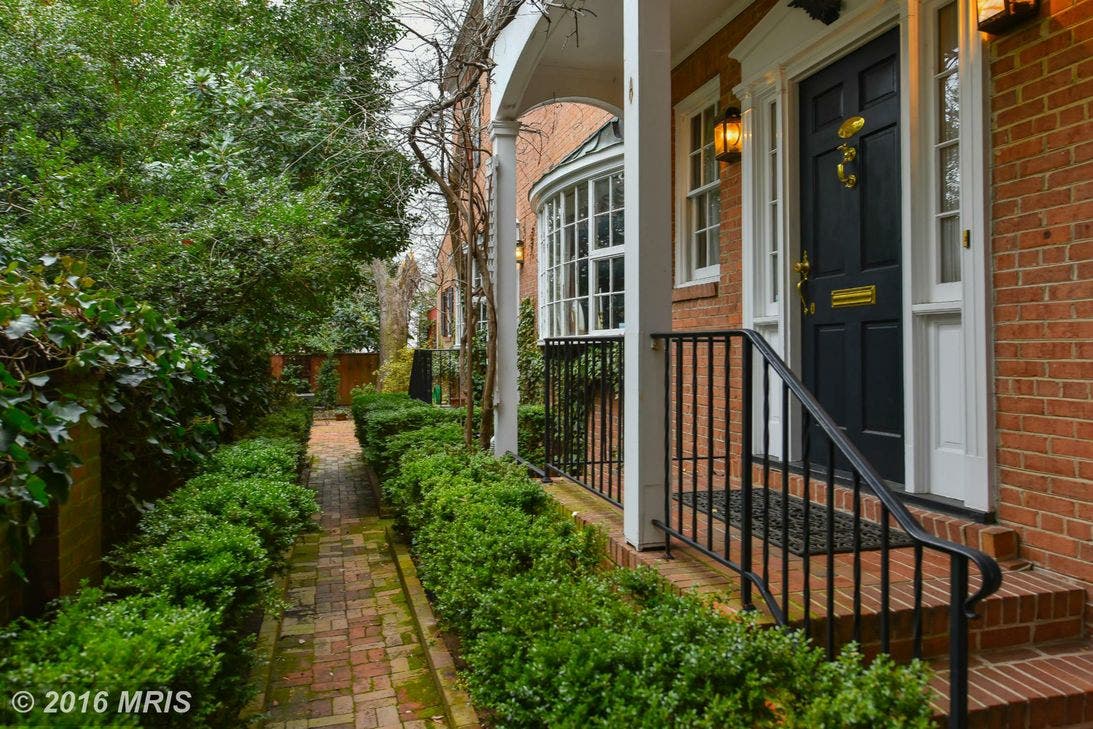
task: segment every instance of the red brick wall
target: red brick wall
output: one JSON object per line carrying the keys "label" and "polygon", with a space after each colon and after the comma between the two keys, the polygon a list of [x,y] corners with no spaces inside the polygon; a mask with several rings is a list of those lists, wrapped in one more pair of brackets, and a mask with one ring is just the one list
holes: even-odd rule
{"label": "red brick wall", "polygon": [[83,463],[72,472],[73,481],[67,502],[39,512],[40,533],[28,549],[23,563],[30,582],[25,585],[7,569],[11,556],[8,549],[6,535],[0,533],[0,625],[18,616],[36,614],[52,599],[75,592],[83,579],[95,585],[101,580],[102,530],[101,448],[99,431],[83,423],[72,430],[73,449]]}
{"label": "red brick wall", "polygon": [[1044,0],[1039,21],[990,41],[994,302],[999,520],[1020,530],[1022,556],[1049,569],[1093,582],[1093,247],[1093,0]]}

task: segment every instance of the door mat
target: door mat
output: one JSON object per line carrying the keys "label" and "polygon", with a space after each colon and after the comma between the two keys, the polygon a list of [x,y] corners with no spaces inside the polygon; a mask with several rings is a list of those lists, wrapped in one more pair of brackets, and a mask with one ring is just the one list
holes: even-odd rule
{"label": "door mat", "polygon": [[[788,551],[803,557],[805,515],[803,498],[788,495]],[[809,554],[826,554],[829,550],[827,542],[827,506],[812,503],[809,514]],[[834,515],[834,553],[854,552],[854,515],[835,510]],[[783,525],[782,520],[783,494],[779,491],[769,490],[769,543],[778,547],[782,547]],[[860,523],[860,547],[861,551],[878,550],[882,547],[881,529],[879,525],[861,518]],[[764,535],[765,510],[763,488],[755,488],[752,492],[752,532],[754,537],[762,539]],[[710,492],[700,490],[697,495],[686,490],[682,495],[682,504],[693,507],[702,514],[710,513]],[[732,490],[728,508],[730,525],[740,528],[742,522],[743,496],[741,490]],[[889,528],[888,548],[913,547],[911,537],[901,530]],[[713,517],[723,522],[726,511],[726,490],[713,491]],[[674,499],[680,499],[680,492],[673,492]]]}

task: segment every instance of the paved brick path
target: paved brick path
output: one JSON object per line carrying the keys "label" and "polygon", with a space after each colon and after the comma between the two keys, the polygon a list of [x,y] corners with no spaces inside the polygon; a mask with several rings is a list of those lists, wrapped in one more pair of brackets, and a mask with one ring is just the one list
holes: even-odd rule
{"label": "paved brick path", "polygon": [[379,519],[375,495],[365,476],[351,421],[316,421],[308,448],[314,458],[310,482],[318,491],[322,513],[319,533],[305,535],[293,549],[286,597],[287,605],[275,650],[267,699],[267,728],[340,727],[360,729],[378,727],[447,727],[442,703],[419,640],[385,535],[385,523]]}

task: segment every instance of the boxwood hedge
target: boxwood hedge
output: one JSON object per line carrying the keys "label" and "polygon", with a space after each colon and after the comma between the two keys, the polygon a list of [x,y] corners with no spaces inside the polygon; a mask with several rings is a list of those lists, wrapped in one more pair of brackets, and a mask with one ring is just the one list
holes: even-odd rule
{"label": "boxwood hedge", "polygon": [[461,636],[465,680],[478,707],[488,710],[496,727],[849,727],[931,727],[926,670],[920,663],[898,666],[882,657],[867,664],[853,646],[832,663],[799,632],[760,625],[753,615],[725,615],[704,598],[678,594],[651,570],[605,569],[599,533],[577,527],[520,467],[463,448],[454,438],[438,437],[437,425],[395,434],[395,422],[410,426],[419,420],[388,414],[418,407],[392,398],[357,408],[358,432],[371,441],[365,452],[384,453],[384,442],[397,443],[401,458],[383,484],[385,495],[411,535],[421,577],[445,626]]}

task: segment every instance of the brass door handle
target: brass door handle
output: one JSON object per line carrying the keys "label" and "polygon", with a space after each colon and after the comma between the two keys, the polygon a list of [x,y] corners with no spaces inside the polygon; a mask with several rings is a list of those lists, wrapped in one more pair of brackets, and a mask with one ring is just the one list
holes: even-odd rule
{"label": "brass door handle", "polygon": [[793,264],[793,270],[798,274],[799,279],[796,285],[797,292],[801,302],[803,315],[807,316],[815,313],[815,303],[808,301],[805,287],[809,279],[811,269],[811,265],[806,251],[802,249],[802,256],[801,260]]}
{"label": "brass door handle", "polygon": [[846,189],[853,189],[856,185],[858,180],[855,174],[847,174],[845,170],[845,165],[856,160],[857,152],[856,148],[846,143],[842,143],[837,149],[843,153],[843,158],[837,165],[837,174],[840,182]]}

